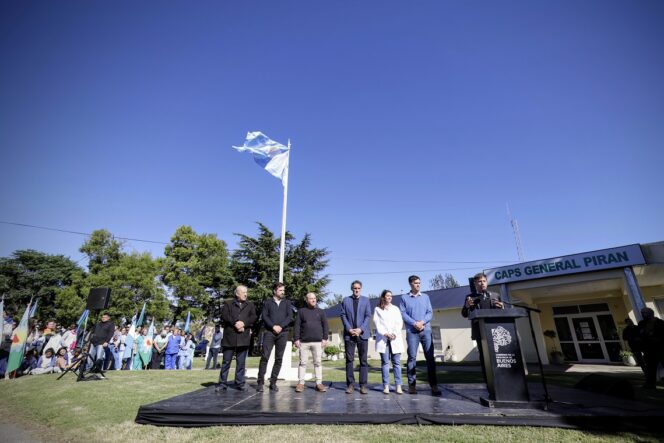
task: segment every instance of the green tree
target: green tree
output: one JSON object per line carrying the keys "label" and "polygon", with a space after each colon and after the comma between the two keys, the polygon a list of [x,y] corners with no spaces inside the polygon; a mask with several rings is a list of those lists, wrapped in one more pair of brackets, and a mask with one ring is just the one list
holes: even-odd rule
{"label": "green tree", "polygon": [[[261,304],[263,300],[272,296],[272,287],[278,280],[280,238],[276,237],[264,224],[258,223],[259,232],[257,238],[242,234],[235,234],[240,238],[237,250],[232,254],[231,269],[235,284],[245,284],[249,289],[249,298]],[[315,292],[321,301],[325,296],[325,289],[329,281],[328,275],[321,275],[329,262],[326,258],[329,253],[326,248],[312,248],[310,234],[305,234],[300,242],[294,243],[294,237],[286,231],[286,246],[284,270],[284,282],[288,295],[298,307],[304,306],[304,297],[307,292]]]}
{"label": "green tree", "polygon": [[325,297],[322,301],[323,305],[327,308],[334,306],[338,304],[342,303],[343,299],[345,295],[337,293],[335,293]]}
{"label": "green tree", "polygon": [[170,242],[165,248],[165,257],[162,264],[162,282],[169,286],[174,303],[173,309],[174,315],[174,320],[186,318],[187,311],[191,311],[192,320],[218,316],[223,298],[232,282],[229,267],[229,259],[226,243],[214,234],[198,234],[189,226],[180,226],[171,238]]}
{"label": "green tree", "polygon": [[108,310],[109,314],[116,320],[122,318],[128,319],[146,303],[146,316],[155,318],[159,320],[170,317],[169,305],[165,295],[165,288],[161,284],[158,277],[161,269],[160,261],[153,259],[149,253],[139,253],[135,252],[128,254],[122,250],[122,244],[114,239],[108,231],[100,230],[93,232],[89,239],[81,246],[80,251],[86,253],[90,259],[89,266],[89,272],[83,286],[83,290],[86,295],[90,288],[101,287],[111,287],[111,299]]}
{"label": "green tree", "polygon": [[117,264],[123,255],[122,248],[122,243],[114,238],[110,232],[104,229],[95,230],[79,249],[79,251],[87,255],[89,261],[88,266],[90,274],[95,274],[109,267]]}
{"label": "green tree", "polygon": [[460,286],[451,273],[446,273],[444,276],[440,274],[436,274],[429,282],[430,286],[430,289],[436,290],[439,289],[444,289],[458,287]]}
{"label": "green tree", "polygon": [[[0,291],[5,297],[5,309],[20,316],[30,300],[39,298],[37,317],[42,318],[55,318],[61,321],[69,321],[69,316],[56,315],[57,298],[60,293],[75,282],[80,282],[84,277],[83,269],[70,259],[62,255],[52,255],[34,250],[17,250],[8,258],[0,258]],[[70,294],[74,304],[83,302],[83,293],[72,290]]]}

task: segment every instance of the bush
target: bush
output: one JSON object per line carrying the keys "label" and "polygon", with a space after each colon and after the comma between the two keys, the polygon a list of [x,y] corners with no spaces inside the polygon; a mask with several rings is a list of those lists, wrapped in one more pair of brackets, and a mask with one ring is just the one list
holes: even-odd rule
{"label": "bush", "polygon": [[329,345],[325,347],[324,352],[327,355],[325,356],[330,356],[337,355],[341,352],[339,347],[338,347],[334,345]]}

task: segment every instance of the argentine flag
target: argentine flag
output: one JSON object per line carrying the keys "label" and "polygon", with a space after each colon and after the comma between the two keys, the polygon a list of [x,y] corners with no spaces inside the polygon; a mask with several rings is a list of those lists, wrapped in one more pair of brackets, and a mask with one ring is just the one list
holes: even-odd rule
{"label": "argentine flag", "polygon": [[288,168],[289,164],[289,154],[290,148],[272,140],[260,132],[248,132],[243,147],[232,146],[239,152],[251,152],[256,163],[272,175],[282,180],[282,184],[286,186]]}

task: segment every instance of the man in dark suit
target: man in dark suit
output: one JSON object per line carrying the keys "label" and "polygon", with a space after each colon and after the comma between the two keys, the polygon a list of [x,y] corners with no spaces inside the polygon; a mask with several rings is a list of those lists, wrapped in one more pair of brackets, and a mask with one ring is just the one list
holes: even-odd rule
{"label": "man in dark suit", "polygon": [[[473,281],[475,288],[475,292],[468,295],[462,309],[462,316],[467,318],[471,312],[477,309],[504,309],[500,294],[488,291],[487,277],[482,271],[473,277]],[[481,338],[479,324],[479,320],[473,320],[471,326],[471,338],[476,341],[477,345],[482,372],[486,383],[486,373],[483,352],[481,344]]]}
{"label": "man in dark suit", "polygon": [[222,341],[223,359],[219,380],[216,392],[227,391],[227,378],[233,356],[236,356],[236,364],[235,381],[237,388],[244,391],[248,390],[245,384],[245,364],[251,339],[251,327],[257,319],[256,310],[254,304],[247,300],[247,286],[240,285],[235,290],[235,299],[225,303],[221,312],[221,319],[224,332]]}
{"label": "man in dark suit", "polygon": [[354,372],[354,362],[355,350],[357,347],[360,363],[359,379],[360,385],[360,394],[367,394],[368,392],[366,385],[368,376],[368,342],[370,335],[370,319],[372,314],[369,299],[361,295],[362,283],[356,279],[351,285],[352,295],[343,299],[342,304],[341,319],[344,326],[344,343],[345,347],[347,394],[352,394],[354,390],[355,379]]}
{"label": "man in dark suit", "polygon": [[283,357],[288,339],[289,328],[293,321],[293,313],[295,309],[290,300],[285,299],[285,285],[280,282],[273,287],[273,298],[265,301],[263,305],[262,317],[265,330],[263,336],[260,362],[256,388],[257,392],[263,392],[264,379],[269,359],[274,347],[275,350],[275,357],[270,379],[269,389],[274,392],[280,391],[277,385],[278,376],[281,369]]}

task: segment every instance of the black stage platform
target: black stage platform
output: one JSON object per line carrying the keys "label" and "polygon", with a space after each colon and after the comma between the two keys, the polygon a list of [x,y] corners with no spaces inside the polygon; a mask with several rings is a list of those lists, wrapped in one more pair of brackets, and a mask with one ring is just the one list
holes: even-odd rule
{"label": "black stage platform", "polygon": [[[195,427],[223,425],[304,424],[457,424],[514,425],[613,430],[644,430],[659,426],[664,418],[664,409],[648,404],[564,387],[549,387],[550,396],[555,400],[547,409],[524,409],[488,408],[480,404],[479,397],[488,395],[483,384],[440,384],[442,397],[433,397],[426,385],[418,386],[418,395],[383,394],[381,385],[372,386],[368,394],[362,396],[357,389],[353,395],[345,394],[345,383],[330,383],[326,393],[317,393],[310,384],[303,393],[296,393],[293,385],[282,382],[278,393],[267,390],[263,393],[257,393],[252,383],[244,393],[231,386],[224,393],[215,393],[213,386],[140,407],[136,419],[136,423],[162,426]],[[541,386],[529,384],[532,400],[543,398]]]}

